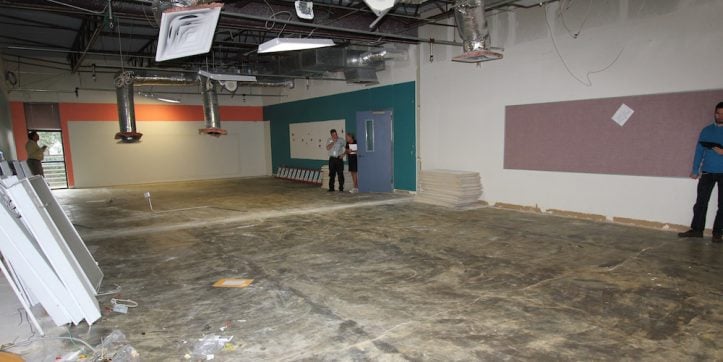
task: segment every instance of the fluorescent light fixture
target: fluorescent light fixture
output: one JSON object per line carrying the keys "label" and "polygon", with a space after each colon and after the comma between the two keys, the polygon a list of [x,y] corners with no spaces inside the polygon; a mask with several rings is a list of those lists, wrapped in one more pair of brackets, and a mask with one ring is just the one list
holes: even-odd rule
{"label": "fluorescent light fixture", "polygon": [[200,75],[214,80],[221,81],[231,81],[252,82],[256,82],[257,80],[255,76],[243,75],[237,74],[215,73],[211,73],[203,70],[199,70],[198,73]]}
{"label": "fluorescent light fixture", "polygon": [[289,51],[318,48],[333,46],[335,45],[331,39],[315,38],[275,38],[259,45],[258,49],[258,53],[264,53]]}
{"label": "fluorescent light fixture", "polygon": [[191,7],[178,7],[167,10],[162,14],[156,57],[157,62],[194,55],[208,53],[212,44],[216,27],[223,4],[211,3],[212,4],[199,5]]}
{"label": "fluorescent light fixture", "polygon": [[159,96],[153,93],[147,92],[142,92],[138,91],[137,94],[144,97],[164,102],[171,103],[181,103],[180,99],[175,98],[165,97]]}
{"label": "fluorescent light fixture", "polygon": [[160,101],[166,102],[169,103],[181,103],[181,101],[180,100],[171,98],[157,97],[156,99]]}

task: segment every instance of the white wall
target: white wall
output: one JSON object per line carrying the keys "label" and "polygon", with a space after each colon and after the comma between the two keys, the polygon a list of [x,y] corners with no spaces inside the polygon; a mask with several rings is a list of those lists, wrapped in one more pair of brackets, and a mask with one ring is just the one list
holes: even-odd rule
{"label": "white wall", "polygon": [[160,121],[138,122],[138,129],[143,132],[142,142],[134,144],[121,144],[107,136],[117,132],[117,122],[102,122],[70,121],[69,127],[73,167],[76,187],[87,187],[174,181],[270,175],[270,153],[267,147],[268,122],[226,122],[222,125],[228,132],[227,136],[215,137],[198,134],[197,130],[204,127],[203,122],[164,122]]}
{"label": "white wall", "polygon": [[[723,11],[723,1],[709,0],[611,0],[562,2],[570,7],[564,14],[565,23],[573,34],[582,29],[577,39],[567,34],[558,15],[559,3],[548,5],[547,13],[560,53],[579,82],[569,74],[555,50],[545,19],[545,8],[520,9],[495,15],[490,20],[494,46],[505,47],[504,59],[479,65],[450,62],[450,58],[462,52],[460,48],[435,46],[435,62],[429,63],[429,47],[420,48],[420,154],[423,169],[446,168],[477,171],[481,174],[485,200],[492,203],[501,202],[598,214],[680,224],[689,224],[696,183],[689,179],[507,170],[503,169],[504,123],[506,105],[723,88],[723,27],[720,22]],[[452,39],[454,29],[424,28],[425,35],[443,39]],[[589,75],[590,84],[585,74],[610,66],[604,71]]]}

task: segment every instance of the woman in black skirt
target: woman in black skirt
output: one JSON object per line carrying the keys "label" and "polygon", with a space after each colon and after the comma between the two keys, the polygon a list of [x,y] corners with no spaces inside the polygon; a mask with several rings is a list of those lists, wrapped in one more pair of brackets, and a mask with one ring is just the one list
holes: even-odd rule
{"label": "woman in black skirt", "polygon": [[345,152],[348,158],[348,169],[352,176],[353,184],[353,188],[350,193],[358,193],[358,186],[357,163],[357,142],[352,133],[346,133],[346,148]]}

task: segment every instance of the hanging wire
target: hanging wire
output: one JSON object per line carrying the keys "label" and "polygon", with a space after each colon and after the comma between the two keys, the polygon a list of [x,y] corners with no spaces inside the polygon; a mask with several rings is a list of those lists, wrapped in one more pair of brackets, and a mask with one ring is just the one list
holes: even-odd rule
{"label": "hanging wire", "polygon": [[120,61],[121,71],[123,73],[125,73],[123,57],[123,49],[121,35],[121,29],[120,21],[119,21],[116,28],[117,29],[119,48]]}
{"label": "hanging wire", "polygon": [[[565,18],[565,14],[572,6],[575,2],[575,0],[563,0],[560,5],[558,11],[558,16],[561,20],[561,24],[566,30],[569,36],[576,40],[579,37],[586,23],[590,17],[591,13],[593,0],[589,0],[587,11],[577,31],[573,33],[566,23]],[[606,0],[607,4],[608,0]]]}
{"label": "hanging wire", "polygon": [[561,53],[558,46],[553,30],[548,18],[548,11],[549,5],[545,7],[545,19],[550,36],[552,41],[553,47],[555,51],[562,63],[564,67],[569,74],[573,78],[581,84],[587,87],[591,87],[593,84],[590,78],[591,75],[603,72],[610,68],[618,61],[625,49],[625,47],[622,47],[616,57],[607,65],[599,70],[589,71],[585,74],[585,81],[579,77],[573,72],[564,58]]}
{"label": "hanging wire", "polygon": [[[271,11],[271,15],[270,15],[269,19],[271,19],[271,26],[269,26],[269,20],[266,20],[264,24],[264,30],[270,30],[274,28],[276,24],[275,19],[278,15],[283,14],[289,15],[288,16],[287,20],[293,20],[293,14],[288,11],[280,11],[276,12],[267,0],[264,0],[264,3],[268,6]],[[275,37],[280,37],[283,32],[286,28],[287,24],[284,24],[279,32]]]}
{"label": "hanging wire", "polygon": [[99,11],[95,11],[88,9],[65,3],[60,1],[54,0],[45,0],[48,1],[48,2],[64,6],[78,10],[93,14],[100,15],[105,13],[108,7],[108,4],[103,10]]}
{"label": "hanging wire", "polygon": [[140,7],[142,8],[144,16],[150,26],[155,29],[159,27],[157,24],[153,24],[155,23],[155,21],[152,23],[149,18],[146,12],[146,7],[144,6]]}

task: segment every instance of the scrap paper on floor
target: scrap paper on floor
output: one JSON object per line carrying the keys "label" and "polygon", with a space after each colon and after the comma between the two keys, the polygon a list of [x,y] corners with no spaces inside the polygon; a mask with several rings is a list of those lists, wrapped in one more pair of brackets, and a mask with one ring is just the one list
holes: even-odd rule
{"label": "scrap paper on floor", "polygon": [[239,288],[244,288],[250,285],[253,281],[253,279],[245,279],[227,278],[223,278],[214,283],[212,287],[216,287]]}

